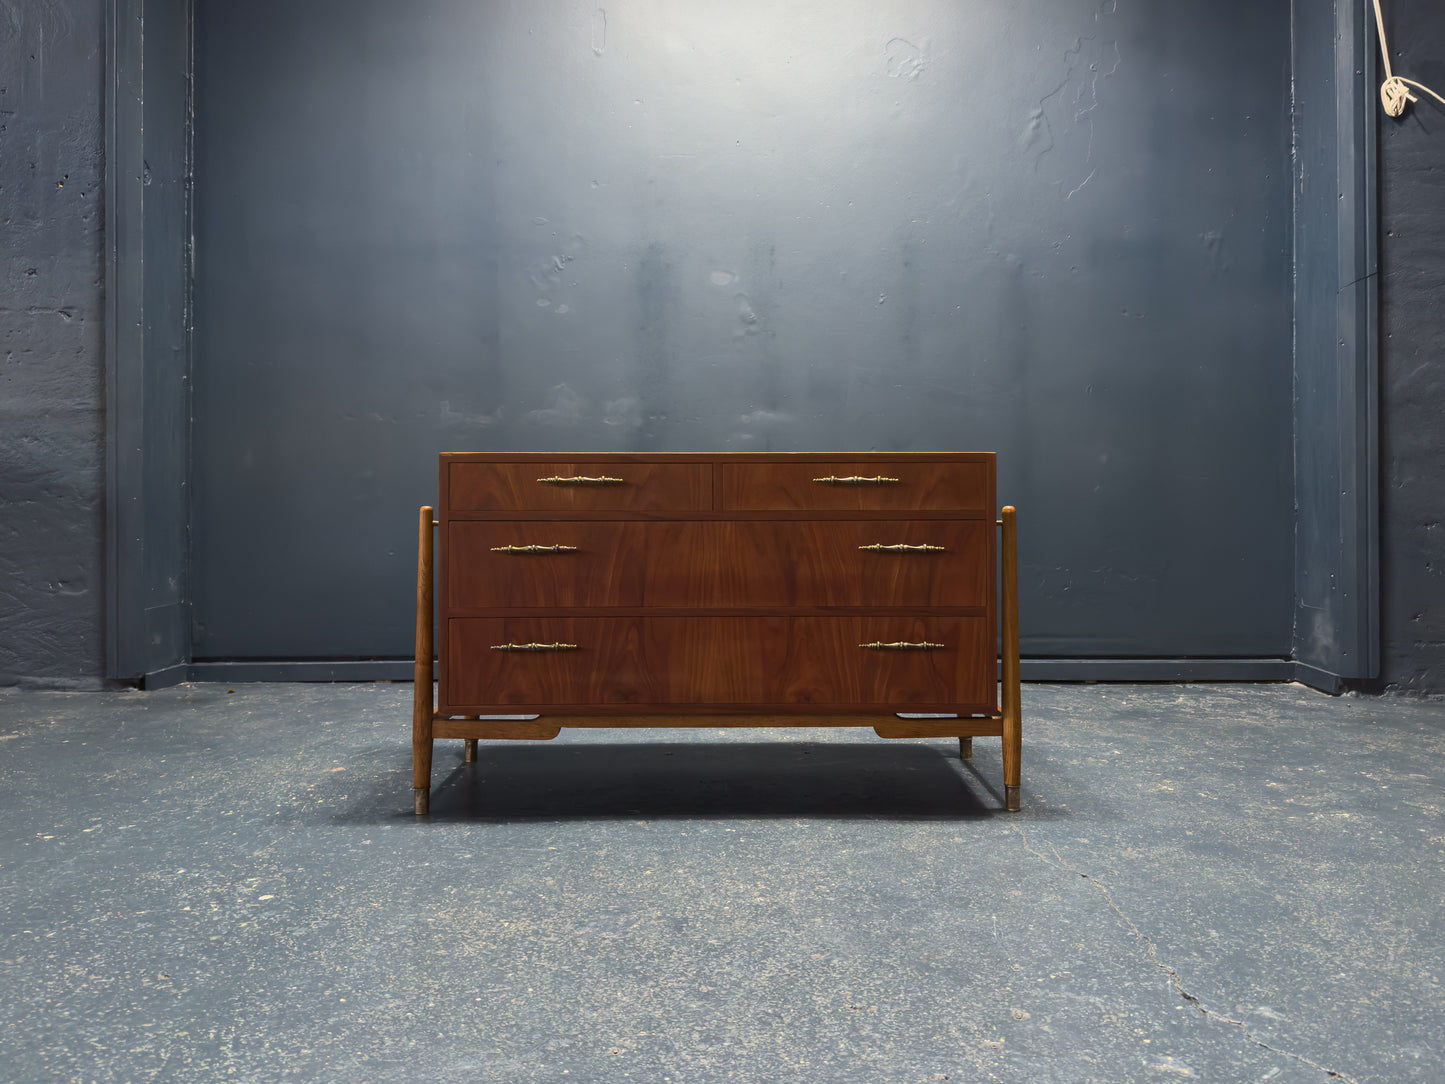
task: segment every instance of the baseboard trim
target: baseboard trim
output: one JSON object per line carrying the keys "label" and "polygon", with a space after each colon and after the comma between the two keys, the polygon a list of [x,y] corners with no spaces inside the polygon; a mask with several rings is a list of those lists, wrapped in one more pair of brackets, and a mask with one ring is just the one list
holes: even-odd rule
{"label": "baseboard trim", "polygon": [[275,682],[411,681],[414,674],[414,659],[401,659],[223,661],[213,660],[194,662],[189,667],[189,681],[223,683]]}
{"label": "baseboard trim", "polygon": [[144,674],[140,682],[140,688],[147,691],[152,691],[170,687],[192,679],[191,674],[193,664],[180,663]]}
{"label": "baseboard trim", "polygon": [[1020,662],[1021,680],[1032,682],[1286,682],[1295,680],[1296,662],[1281,658],[1023,658]]}
{"label": "baseboard trim", "polygon": [[1346,681],[1340,676],[1302,662],[1295,662],[1295,680],[1309,687],[1331,695],[1339,695],[1346,689]]}
{"label": "baseboard trim", "polygon": [[[1030,682],[1162,682],[1288,682],[1297,680],[1321,691],[1340,692],[1340,678],[1289,659],[1275,658],[1023,658],[1020,663],[1021,679]],[[239,683],[272,682],[411,681],[415,660],[408,659],[312,660],[204,660],[146,675],[144,687],[152,690],[182,681]]]}

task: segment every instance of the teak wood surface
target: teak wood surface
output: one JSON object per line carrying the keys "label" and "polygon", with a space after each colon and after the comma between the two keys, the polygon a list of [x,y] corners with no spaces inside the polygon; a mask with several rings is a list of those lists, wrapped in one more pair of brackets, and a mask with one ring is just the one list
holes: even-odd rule
{"label": "teak wood surface", "polygon": [[[450,454],[440,456],[440,516],[423,507],[419,526],[416,685],[413,725],[416,811],[427,812],[433,739],[463,738],[470,761],[479,739],[549,739],[563,727],[869,725],[883,738],[956,736],[966,760],[975,736],[1003,739],[1006,807],[1018,809],[1021,724],[1019,709],[1016,534],[1013,508],[993,522],[995,463],[992,453]],[[432,705],[433,616],[440,616],[438,702]],[[1002,607],[996,597],[999,548],[995,526],[1002,526]],[[995,636],[1002,664],[1001,689],[995,689]],[[441,529],[441,561],[434,561],[435,526]],[[898,712],[954,717],[909,719]]]}
{"label": "teak wood surface", "polygon": [[[648,617],[463,618],[451,620],[445,667],[450,673],[447,714],[480,715],[519,710],[616,712],[650,708],[661,711],[818,711],[831,709],[891,713],[904,704],[910,711],[975,713],[994,710],[993,630],[982,617]],[[859,645],[877,642],[915,642],[941,645],[930,649],[871,649]],[[568,644],[559,650],[505,651],[503,644]]]}
{"label": "teak wood surface", "polygon": [[[446,607],[450,616],[475,616],[500,610],[632,607],[737,610],[858,607],[868,609],[915,607],[985,614],[989,599],[988,550],[993,527],[981,521],[602,521],[564,522],[452,520],[448,534]],[[892,550],[865,547],[928,546],[933,549]]]}

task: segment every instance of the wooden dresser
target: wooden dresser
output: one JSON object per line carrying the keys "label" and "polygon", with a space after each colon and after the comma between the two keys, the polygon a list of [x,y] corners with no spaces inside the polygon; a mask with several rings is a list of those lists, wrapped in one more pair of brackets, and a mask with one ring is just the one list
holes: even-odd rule
{"label": "wooden dresser", "polygon": [[[1006,807],[1018,809],[1020,736],[1013,509],[995,521],[995,458],[992,453],[450,454],[440,456],[439,511],[420,509],[414,757],[416,813],[427,812],[433,740],[465,738],[467,760],[475,759],[477,739],[548,739],[563,727],[865,725],[884,737],[958,737],[965,759],[976,735],[1003,738]],[[998,525],[1003,527],[1002,698],[996,659],[1000,636]],[[439,637],[437,703],[432,705],[434,596]],[[433,531],[440,527],[439,561],[433,563]]]}

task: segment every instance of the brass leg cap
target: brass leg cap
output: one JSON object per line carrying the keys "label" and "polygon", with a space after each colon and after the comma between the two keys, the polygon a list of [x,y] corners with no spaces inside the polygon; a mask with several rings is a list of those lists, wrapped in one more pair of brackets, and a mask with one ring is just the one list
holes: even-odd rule
{"label": "brass leg cap", "polygon": [[464,761],[467,763],[474,763],[477,759],[477,739],[465,739],[465,746]]}
{"label": "brass leg cap", "polygon": [[414,791],[415,814],[420,816],[429,814],[429,788],[417,787]]}
{"label": "brass leg cap", "polygon": [[1005,786],[1006,795],[1006,809],[1011,812],[1020,810],[1020,786]]}
{"label": "brass leg cap", "polygon": [[973,754],[972,737],[962,737],[959,739],[960,747],[960,756],[963,761],[971,761]]}

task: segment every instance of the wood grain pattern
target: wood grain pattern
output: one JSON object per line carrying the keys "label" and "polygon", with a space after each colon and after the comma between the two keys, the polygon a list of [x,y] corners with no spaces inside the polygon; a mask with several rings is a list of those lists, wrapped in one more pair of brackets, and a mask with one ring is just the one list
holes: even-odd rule
{"label": "wood grain pattern", "polygon": [[1001,642],[1003,727],[1002,755],[1006,790],[1006,806],[1011,811],[1018,811],[1020,804],[1021,761],[1021,698],[1019,664],[1018,585],[1017,534],[1016,510],[1013,506],[1004,506],[999,523],[1003,536],[1002,582],[1006,603],[1003,614],[1003,629]]}
{"label": "wood grain pattern", "polygon": [[[896,719],[873,724],[877,735],[887,739],[957,737],[968,739],[975,737],[1001,737],[1003,733],[1003,722],[998,716],[980,717],[975,716],[954,719],[924,720]],[[971,746],[961,747],[961,753],[968,753],[962,759],[971,759]]]}
{"label": "wood grain pattern", "polygon": [[[417,698],[414,749],[418,812],[425,812],[432,738],[493,738],[547,740],[563,727],[869,725],[881,737],[957,737],[966,758],[973,737],[1002,737],[1007,807],[1017,809],[1021,729],[1017,661],[1017,571],[1013,509],[1004,510],[1004,683],[1001,709],[996,666],[998,545],[994,519],[995,457],[987,453],[731,453],[447,454],[440,457],[440,677],[437,709]],[[419,563],[417,674],[429,671],[432,570],[427,556]],[[546,485],[549,476],[624,479],[617,485]],[[898,478],[883,485],[824,485],[814,478]],[[950,719],[900,719],[897,712],[952,713]],[[499,645],[553,645],[557,650],[493,650]],[[420,549],[429,553],[426,509]]]}
{"label": "wood grain pattern", "polygon": [[[454,618],[450,622],[442,714],[491,714],[507,708],[591,710],[743,705],[759,710],[848,708],[885,711],[932,710],[972,713],[992,710],[994,697],[993,632],[989,621],[975,617],[910,617],[885,614],[863,617],[619,618]],[[490,650],[494,644],[561,641],[578,645],[577,650],[557,653],[514,653]],[[858,645],[873,641],[932,641],[946,646],[940,650],[887,652],[864,650]]]}
{"label": "wood grain pattern", "polygon": [[[992,517],[991,461],[969,458],[946,462],[891,462],[868,459],[839,459],[831,461],[781,462],[725,462],[722,467],[722,506],[729,511],[770,510],[943,510]],[[813,481],[818,477],[881,476],[898,478],[896,483],[877,485],[828,485]]]}
{"label": "wood grain pattern", "polygon": [[[448,462],[446,485],[450,511],[543,510],[575,511],[588,510],[665,510],[680,512],[712,509],[712,468],[709,463],[610,462],[600,459],[489,462],[457,461]],[[551,477],[622,477],[622,484],[597,486],[544,484],[537,479]]]}
{"label": "wood grain pattern", "polygon": [[[542,522],[494,521],[451,521],[447,547],[449,611],[528,608],[659,607],[750,610],[805,607],[955,607],[985,610],[990,603],[989,576],[992,526],[979,521],[777,521]],[[877,544],[939,545],[941,552],[876,552],[859,548]],[[571,550],[546,553],[497,552],[502,546],[565,545]]]}
{"label": "wood grain pattern", "polygon": [[424,815],[428,812],[430,776],[434,731],[433,687],[434,539],[433,508],[424,505],[419,510],[413,711],[414,804],[417,815]]}
{"label": "wood grain pattern", "polygon": [[479,739],[496,740],[526,740],[543,741],[555,739],[560,732],[560,724],[553,719],[507,720],[438,718],[434,724],[434,735],[438,738],[463,738],[474,742]]}
{"label": "wood grain pattern", "polygon": [[668,714],[627,712],[612,714],[573,715],[552,713],[540,718],[520,719],[460,718],[436,718],[434,737],[474,741],[495,739],[545,741],[557,737],[561,729],[633,729],[656,728],[700,729],[761,729],[798,726],[865,727],[886,738],[941,737],[999,737],[1001,724],[996,717],[967,716],[949,720],[912,721],[881,713],[841,713],[832,711],[818,715],[709,713]]}

